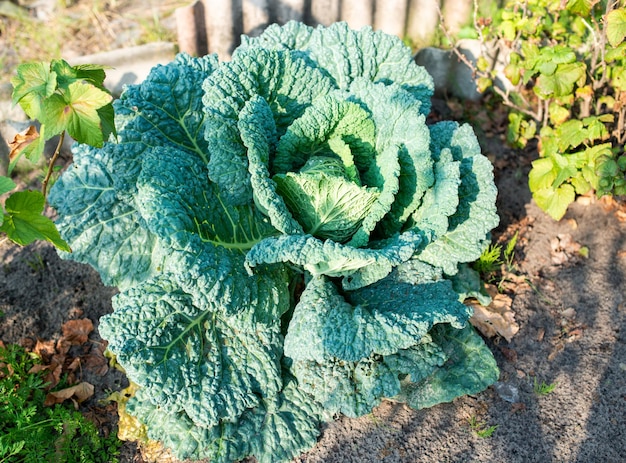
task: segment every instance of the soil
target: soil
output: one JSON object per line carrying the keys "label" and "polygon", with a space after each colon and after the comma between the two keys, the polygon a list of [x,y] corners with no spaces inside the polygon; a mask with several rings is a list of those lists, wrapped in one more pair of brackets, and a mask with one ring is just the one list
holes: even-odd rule
{"label": "soil", "polygon": [[[482,393],[416,412],[401,404],[386,402],[366,416],[354,420],[343,417],[323,426],[317,447],[293,461],[298,463],[371,462],[400,463],[427,462],[623,462],[626,449],[626,210],[623,203],[584,197],[571,206],[563,220],[557,222],[547,216],[532,201],[526,182],[533,151],[517,152],[507,147],[502,139],[502,124],[476,122],[483,149],[493,162],[499,191],[498,206],[502,224],[493,232],[494,240],[505,245],[518,232],[514,263],[501,283],[511,300],[519,330],[509,342],[498,336],[487,340],[501,370],[499,382]],[[117,290],[102,285],[98,275],[88,266],[60,259],[55,250],[44,242],[21,248],[5,242],[0,245],[0,341],[33,346],[39,340],[59,339],[68,320],[88,318],[96,325],[83,351],[103,345],[97,331],[99,317],[111,311],[111,299]],[[114,368],[95,370],[84,368],[79,379],[95,385],[95,395],[82,405],[82,410],[97,418],[103,427],[114,433],[116,422],[115,409],[100,402],[114,390],[119,390],[128,384],[123,374]],[[434,106],[443,118],[459,112],[460,103],[438,101]],[[143,461],[133,444],[125,444],[120,460],[124,463]],[[553,386],[553,391],[541,393],[540,386]],[[472,113],[475,108],[464,107],[461,111]]]}

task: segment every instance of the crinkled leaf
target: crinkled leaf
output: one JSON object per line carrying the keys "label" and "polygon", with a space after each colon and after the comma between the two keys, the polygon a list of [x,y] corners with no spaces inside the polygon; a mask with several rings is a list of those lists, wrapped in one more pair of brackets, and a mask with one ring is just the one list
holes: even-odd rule
{"label": "crinkled leaf", "polygon": [[257,96],[265,99],[270,107],[274,119],[277,135],[282,136],[289,124],[299,117],[314,98],[328,93],[333,89],[332,82],[307,60],[295,53],[259,49],[235,54],[232,61],[221,66],[203,83],[205,94],[202,100],[206,114],[206,138],[211,150],[211,158],[209,162],[209,176],[212,181],[217,183],[227,203],[235,205],[246,204],[252,197],[245,147],[239,133],[238,122],[240,113],[247,102]]}
{"label": "crinkled leaf", "polygon": [[458,397],[468,394],[474,394],[481,391],[498,380],[499,371],[494,358],[490,351],[469,323],[465,328],[459,330],[448,325],[437,325],[431,332],[433,342],[440,346],[448,359],[445,363],[438,368],[424,380],[417,382],[413,382],[409,379],[403,384],[401,393],[396,399],[406,401],[412,408],[419,409],[429,407],[444,402],[449,402]]}
{"label": "crinkled leaf", "polygon": [[61,218],[57,223],[62,236],[70,243],[73,253],[64,257],[92,265],[99,272],[104,284],[124,287],[143,280],[158,270],[163,257],[159,255],[159,247],[156,236],[147,229],[143,220],[134,207],[122,201],[117,197],[110,165],[113,146],[109,145],[101,150],[82,145],[74,148],[74,165],[58,180],[50,191],[49,200],[51,205],[57,209]]}
{"label": "crinkled leaf", "polygon": [[286,463],[314,445],[319,434],[318,426],[321,411],[318,404],[303,393],[294,381],[289,381],[279,395],[263,400],[259,407],[246,411],[236,423],[224,421],[211,428],[197,427],[185,413],[169,413],[151,403],[141,389],[128,403],[127,410],[148,427],[148,437],[161,441],[179,457],[192,459],[207,458],[216,463],[230,463],[254,455],[260,463]]}
{"label": "crinkled leaf", "polygon": [[356,289],[378,281],[388,275],[394,267],[407,260],[424,244],[424,236],[420,233],[408,232],[385,241],[378,243],[380,247],[368,248],[355,248],[328,240],[322,241],[310,235],[288,235],[266,238],[249,251],[246,257],[246,266],[254,267],[262,263],[290,262],[301,266],[315,276],[324,275],[332,277],[343,277],[342,283],[343,289]]}
{"label": "crinkled leaf", "polygon": [[352,81],[349,99],[367,107],[376,126],[376,138],[375,147],[378,154],[370,164],[363,178],[365,184],[378,187],[381,193],[376,203],[364,220],[361,228],[351,241],[352,245],[358,247],[366,245],[372,232],[377,227],[383,231],[384,237],[400,231],[409,217],[418,206],[424,194],[433,185],[433,159],[429,149],[430,135],[423,116],[418,111],[417,101],[414,96],[396,84],[385,85],[372,83],[363,78]]}
{"label": "crinkled leaf", "polygon": [[377,283],[342,296],[332,282],[324,277],[317,277],[308,283],[294,312],[285,341],[285,355],[294,360],[311,360],[322,363],[330,357],[348,361],[356,361],[369,357],[373,354],[389,355],[417,344],[436,323],[448,323],[461,329],[471,314],[471,310],[460,302],[449,281],[445,280],[429,284],[415,285],[400,282],[390,276]]}
{"label": "crinkled leaf", "polygon": [[217,56],[211,55],[200,58],[193,58],[185,54],[179,54],[171,63],[154,67],[148,76],[141,84],[127,87],[121,97],[114,102],[118,132],[118,144],[112,145],[115,170],[115,186],[118,194],[133,196],[136,191],[136,182],[142,163],[143,156],[155,146],[169,147],[192,154],[207,162],[208,158],[208,146],[204,136],[204,116],[202,101],[203,92],[200,84],[217,66]]}
{"label": "crinkled leaf", "polygon": [[[206,164],[198,158],[174,149],[154,148],[145,154],[142,170],[137,181],[137,208],[150,230],[171,246],[180,249],[187,245],[190,235],[195,235],[208,244],[234,250],[240,253],[249,249],[266,237],[276,233],[263,215],[258,212],[252,205],[230,206],[223,200],[220,193],[208,179]],[[181,172],[185,172],[187,181],[181,185],[179,181]]]}
{"label": "crinkled leaf", "polygon": [[476,260],[488,244],[487,235],[499,222],[495,202],[497,191],[493,181],[493,168],[488,159],[480,153],[480,146],[471,128],[467,125],[459,126],[453,122],[443,122],[430,127],[433,152],[441,152],[446,148],[450,149],[454,160],[460,162],[461,181],[458,191],[459,204],[454,214],[449,217],[449,224],[446,232],[438,236],[416,257],[425,262],[440,268],[448,275],[454,275],[457,271],[457,264]]}
{"label": "crinkled leaf", "polygon": [[400,391],[400,383],[398,379],[398,373],[390,368],[378,358],[368,358],[354,363],[332,358],[328,358],[323,363],[307,360],[296,361],[291,368],[298,380],[299,387],[305,392],[313,396],[317,402],[321,403],[326,414],[329,418],[338,413],[351,417],[356,417],[371,413],[372,409],[380,404],[383,398],[396,396]]}
{"label": "crinkled leaf", "polygon": [[[303,227],[305,233],[311,234],[321,239],[331,239],[337,242],[342,243],[349,240],[361,224],[379,195],[378,190],[359,186],[342,175],[327,175],[328,165],[320,170],[313,173],[306,169],[312,162],[308,162],[299,174],[291,173],[274,176],[273,180],[277,183],[277,193],[281,195],[294,216]],[[333,163],[333,159],[324,160],[319,158],[310,161],[328,164]]]}
{"label": "crinkled leaf", "polygon": [[[272,397],[282,388],[280,362],[281,350],[280,320],[276,319],[264,324],[262,309],[267,305],[258,299],[266,297],[273,298],[274,288],[253,288],[250,284],[281,284],[272,280],[249,279],[250,296],[249,305],[236,307],[237,300],[219,299],[211,300],[211,305],[197,306],[198,299],[185,292],[170,277],[152,280],[120,294],[114,301],[115,311],[101,319],[100,332],[129,376],[135,378],[153,401],[169,412],[184,412],[198,425],[204,427],[215,426],[222,420],[235,420],[247,409],[259,405],[259,397]],[[240,281],[239,291],[246,294],[246,280]]]}
{"label": "crinkled leaf", "polygon": [[373,82],[387,84],[394,82],[414,95],[420,104],[419,111],[426,116],[430,110],[430,99],[434,91],[434,85],[431,77],[425,69],[415,64],[410,48],[406,47],[399,38],[367,27],[357,31],[351,30],[345,22],[336,23],[328,27],[312,28],[303,24],[292,21],[283,26],[272,25],[258,38],[245,37],[239,50],[246,51],[250,48],[266,48],[302,50],[330,76],[337,87],[341,89],[348,89],[355,79],[362,77]]}
{"label": "crinkled leaf", "polygon": [[329,156],[338,158],[344,166],[344,175],[354,182],[360,185],[362,175],[367,171],[376,155],[375,144],[377,128],[368,109],[362,107],[355,103],[341,100],[341,94],[337,93],[331,96],[320,97],[297,119],[289,126],[276,147],[276,153],[272,160],[272,173],[282,174],[300,170],[312,156]]}
{"label": "crinkled leaf", "polygon": [[270,149],[275,144],[276,134],[276,129],[270,107],[263,98],[256,96],[249,101],[245,103],[244,109],[240,112],[238,125],[243,143],[247,149],[248,165],[254,201],[258,209],[267,216],[275,229],[281,233],[294,234],[299,234],[303,233],[302,227],[292,216],[283,199],[276,191],[276,184],[270,177],[269,169]]}

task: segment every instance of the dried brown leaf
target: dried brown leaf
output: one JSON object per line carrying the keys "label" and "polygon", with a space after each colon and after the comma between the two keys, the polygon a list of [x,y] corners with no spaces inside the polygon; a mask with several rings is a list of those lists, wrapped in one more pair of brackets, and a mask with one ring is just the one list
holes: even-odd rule
{"label": "dried brown leaf", "polygon": [[[515,320],[515,313],[511,310],[512,299],[506,295],[497,293],[492,295],[492,302],[486,307],[481,305],[477,302],[471,302],[469,305],[474,309],[474,313],[469,322],[480,331],[484,336],[489,337],[500,335],[510,342],[512,338],[519,330],[519,326]],[[487,291],[491,293],[495,290],[487,285]]]}
{"label": "dried brown leaf", "polygon": [[33,142],[40,136],[35,126],[31,125],[26,130],[15,135],[14,139],[9,144],[10,151],[9,156],[10,160],[15,159],[21,151]]}
{"label": "dried brown leaf", "polygon": [[75,357],[66,368],[66,370],[73,371],[74,371],[80,368],[81,364],[81,360],[79,357]]}
{"label": "dried brown leaf", "polygon": [[72,345],[80,345],[87,342],[89,334],[93,331],[94,327],[90,319],[69,320],[62,327],[63,337],[65,341],[70,343]]}
{"label": "dried brown leaf", "polygon": [[70,399],[76,403],[81,403],[94,395],[94,386],[91,384],[86,382],[82,382],[76,385],[57,391],[48,393],[45,399],[44,403],[45,407],[64,402],[66,400]]}
{"label": "dried brown leaf", "polygon": [[108,370],[108,361],[101,352],[96,351],[96,353],[91,353],[84,357],[83,363],[84,367],[88,369],[97,375],[102,376],[106,374]]}
{"label": "dried brown leaf", "polygon": [[55,341],[51,340],[44,341],[39,339],[36,343],[34,349],[33,347],[33,352],[46,361],[50,358],[57,352],[56,345]]}
{"label": "dried brown leaf", "polygon": [[579,243],[575,242],[570,234],[559,234],[551,240],[551,259],[553,264],[557,265],[561,265],[571,260],[575,261],[577,259],[584,256],[583,248]]}

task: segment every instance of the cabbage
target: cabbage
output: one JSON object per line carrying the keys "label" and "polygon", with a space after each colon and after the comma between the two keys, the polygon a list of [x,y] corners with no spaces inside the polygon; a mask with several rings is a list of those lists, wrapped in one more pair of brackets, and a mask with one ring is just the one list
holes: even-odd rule
{"label": "cabbage", "polygon": [[284,462],[315,445],[320,423],[341,414],[354,417],[368,413],[386,397],[420,409],[481,391],[498,379],[498,370],[491,353],[467,321],[472,311],[460,302],[451,282],[462,264],[477,259],[489,241],[489,231],[498,224],[492,169],[469,126],[448,122],[426,125],[434,82],[399,39],[367,28],[355,32],[342,23],[314,29],[293,21],[284,26],[271,26],[259,38],[245,38],[230,62],[220,63],[215,56],[196,58],[181,54],[169,65],[155,67],[143,84],[128,87],[115,105],[117,136],[99,150],[83,145],[74,147],[74,164],[53,187],[49,200],[59,213],[57,225],[74,252],[65,256],[97,268],[105,284],[119,287],[113,313],[101,318],[100,333],[139,390],[126,409],[148,427],[148,437],[161,441],[179,457],[228,462],[254,455],[261,462]]}

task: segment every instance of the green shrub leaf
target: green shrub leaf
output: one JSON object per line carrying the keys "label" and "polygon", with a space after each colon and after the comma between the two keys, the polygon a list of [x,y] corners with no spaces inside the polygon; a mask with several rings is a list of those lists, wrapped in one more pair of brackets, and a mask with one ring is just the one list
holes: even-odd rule
{"label": "green shrub leaf", "polygon": [[534,90],[541,98],[560,97],[565,96],[572,93],[574,88],[574,84],[585,78],[585,71],[586,67],[584,63],[573,63],[559,64],[552,75],[547,75],[543,74],[538,77]]}
{"label": "green shrub leaf", "polygon": [[606,30],[607,38],[611,46],[616,47],[623,41],[626,36],[626,9],[622,8],[611,11],[606,18]]}
{"label": "green shrub leaf", "polygon": [[19,104],[28,116],[33,119],[39,119],[42,114],[42,104],[43,100],[49,97],[54,93],[57,84],[55,72],[51,72],[47,63],[41,62],[22,63],[17,69],[17,74],[11,81],[14,88],[12,96],[13,104]]}
{"label": "green shrub leaf", "polygon": [[69,245],[61,238],[53,222],[48,218],[42,215],[44,207],[45,200],[42,194],[37,191],[23,191],[12,194],[6,201],[5,206],[6,212],[3,223],[0,230],[6,233],[9,238],[14,242],[21,245],[26,245],[31,243],[36,240],[45,240],[50,242],[63,251],[71,252]]}
{"label": "green shrub leaf", "polygon": [[62,94],[54,94],[44,101],[43,106],[45,113],[41,118],[41,122],[46,125],[50,134],[57,134],[66,130],[78,142],[101,148],[104,140],[102,127],[99,115],[97,110],[112,102],[112,96],[90,84],[79,82],[74,82],[68,85],[67,91]]}
{"label": "green shrub leaf", "polygon": [[541,209],[542,209],[554,219],[559,220],[564,216],[568,206],[575,200],[575,190],[573,186],[569,184],[564,184],[555,189],[548,188],[533,192],[533,197]]}
{"label": "green shrub leaf", "polygon": [[0,176],[0,195],[1,195],[8,192],[12,190],[16,187],[16,184],[9,178],[4,176]]}

